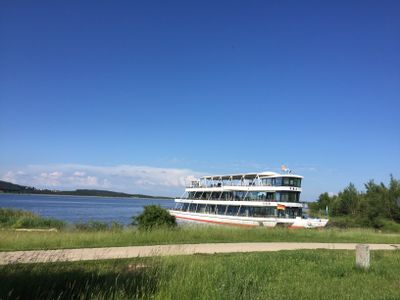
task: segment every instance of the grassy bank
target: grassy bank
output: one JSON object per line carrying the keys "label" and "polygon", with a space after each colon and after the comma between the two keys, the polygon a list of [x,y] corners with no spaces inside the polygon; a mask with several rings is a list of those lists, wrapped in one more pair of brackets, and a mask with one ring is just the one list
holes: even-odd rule
{"label": "grassy bank", "polygon": [[89,262],[24,265],[12,265],[0,267],[0,299],[12,298],[47,299],[51,298],[64,299],[83,299],[87,298],[104,299],[135,299],[139,298],[166,299],[400,299],[400,293],[400,251],[373,251],[371,259],[372,263],[370,271],[365,272],[354,267],[354,251],[347,251],[308,250],[304,251],[218,255],[202,255],[183,257],[172,257]]}
{"label": "grassy bank", "polygon": [[[346,242],[369,243],[400,243],[400,234],[390,233],[384,233],[371,229],[327,228],[318,230],[302,229],[268,228],[246,228],[215,226],[183,226],[175,228],[168,228],[143,231],[131,227],[125,228],[116,223],[108,224],[94,221],[66,226],[62,221],[44,218],[27,211],[0,208],[0,251],[68,248],[99,247],[109,247],[139,245],[194,243],[246,242]],[[14,229],[23,228],[55,228],[61,229],[57,232],[18,232]]]}
{"label": "grassy bank", "polygon": [[159,229],[147,232],[133,229],[98,231],[79,231],[75,230],[55,232],[17,232],[10,230],[0,230],[0,251],[45,249],[122,246],[190,243],[247,242],[346,242],[369,243],[400,243],[400,234],[390,234],[364,229],[325,229],[319,230],[271,228],[242,228],[215,226],[192,226],[173,229]]}
{"label": "grassy bank", "polygon": [[35,228],[40,229],[55,228],[60,229],[65,227],[65,223],[62,221],[50,218],[44,218],[37,215],[31,212],[23,210],[12,209],[4,208],[0,208],[0,228]]}

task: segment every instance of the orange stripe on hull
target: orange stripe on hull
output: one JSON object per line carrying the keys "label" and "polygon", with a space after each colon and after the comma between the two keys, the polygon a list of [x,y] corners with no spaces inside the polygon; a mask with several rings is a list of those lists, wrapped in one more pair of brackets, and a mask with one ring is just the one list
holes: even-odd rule
{"label": "orange stripe on hull", "polygon": [[196,221],[210,223],[218,224],[231,226],[248,227],[254,227],[259,225],[244,224],[240,224],[234,223],[223,222],[207,220],[200,219],[194,218],[185,217],[179,216],[175,216],[176,218],[189,220],[194,221]]}

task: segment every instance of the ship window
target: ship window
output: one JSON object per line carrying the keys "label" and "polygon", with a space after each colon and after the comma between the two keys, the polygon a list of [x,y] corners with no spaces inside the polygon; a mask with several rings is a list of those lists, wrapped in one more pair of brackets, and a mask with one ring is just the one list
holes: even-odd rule
{"label": "ship window", "polygon": [[225,214],[229,215],[234,216],[232,215],[237,215],[239,207],[237,206],[228,206],[227,213]]}
{"label": "ship window", "polygon": [[196,212],[201,213],[205,213],[205,210],[206,204],[199,204],[197,208]]}
{"label": "ship window", "polygon": [[277,217],[280,218],[285,218],[286,214],[285,215],[285,210],[277,210]]}
{"label": "ship window", "polygon": [[209,205],[207,204],[205,210],[206,213],[215,213],[216,208],[215,210],[216,205],[210,204],[212,205]]}
{"label": "ship window", "polygon": [[248,217],[252,216],[252,207],[246,206],[241,206],[239,211],[239,215],[241,216]]}
{"label": "ship window", "polygon": [[253,216],[256,217],[261,217],[262,215],[262,209],[264,208],[260,207],[254,207],[253,212]]}
{"label": "ship window", "polygon": [[269,186],[273,186],[273,179],[271,178],[263,178],[262,181],[262,185]]}
{"label": "ship window", "polygon": [[245,196],[246,192],[242,191],[235,191],[234,194],[234,200],[239,201],[243,200],[244,196]]}
{"label": "ship window", "polygon": [[225,214],[226,208],[228,206],[224,205],[217,205],[216,215],[217,214]]}
{"label": "ship window", "polygon": [[288,193],[280,193],[280,201],[288,201],[289,200],[289,196]]}
{"label": "ship window", "polygon": [[300,216],[301,218],[302,214],[302,209],[300,208],[294,207],[290,207],[285,209],[285,216],[291,218],[299,217]]}
{"label": "ship window", "polygon": [[273,207],[267,207],[267,216],[274,216],[276,212],[276,209]]}
{"label": "ship window", "polygon": [[275,198],[274,193],[267,193],[267,198],[265,199],[270,200],[274,200]]}
{"label": "ship window", "polygon": [[219,199],[224,200],[231,200],[232,196],[232,193],[230,192],[222,192],[221,198]]}
{"label": "ship window", "polygon": [[255,192],[247,192],[245,200],[256,200],[257,198],[257,194],[259,193]]}
{"label": "ship window", "polygon": [[267,197],[267,193],[265,192],[258,192],[258,196],[257,194],[258,200],[265,200]]}
{"label": "ship window", "polygon": [[276,200],[276,201],[289,202],[299,202],[300,194],[299,192],[277,192],[276,194],[275,192]]}
{"label": "ship window", "polygon": [[246,195],[246,198],[244,200],[256,201],[257,200],[265,200],[267,196],[267,193],[265,192],[253,191],[251,192],[247,192],[247,195],[244,191],[243,194],[243,196]]}
{"label": "ship window", "polygon": [[275,178],[274,182],[274,186],[282,186],[282,178],[280,177],[276,178]]}
{"label": "ship window", "polygon": [[273,207],[253,207],[251,208],[252,216],[257,217],[267,217],[274,216],[275,214],[275,208]]}
{"label": "ship window", "polygon": [[220,192],[212,192],[211,197],[211,199],[218,199],[220,194]]}
{"label": "ship window", "polygon": [[[301,185],[301,179],[297,178],[287,177],[283,177],[285,178],[281,178],[281,180],[282,184],[280,185],[287,186],[300,187]],[[276,185],[278,185],[279,181],[278,180]]]}
{"label": "ship window", "polygon": [[265,217],[267,213],[267,208],[265,207],[254,207],[253,212],[253,216],[256,217]]}

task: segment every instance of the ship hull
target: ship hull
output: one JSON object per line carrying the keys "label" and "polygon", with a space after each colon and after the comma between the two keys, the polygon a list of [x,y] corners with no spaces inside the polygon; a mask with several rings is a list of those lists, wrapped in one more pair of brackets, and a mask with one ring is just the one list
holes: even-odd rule
{"label": "ship hull", "polygon": [[318,228],[325,227],[328,221],[327,219],[313,219],[293,218],[257,217],[248,217],[232,216],[213,214],[206,214],[190,212],[186,212],[174,210],[169,210],[170,214],[174,216],[179,220],[180,220],[198,223],[203,223],[223,225],[237,226],[244,227],[254,227],[258,226],[265,227],[277,227],[302,228]]}

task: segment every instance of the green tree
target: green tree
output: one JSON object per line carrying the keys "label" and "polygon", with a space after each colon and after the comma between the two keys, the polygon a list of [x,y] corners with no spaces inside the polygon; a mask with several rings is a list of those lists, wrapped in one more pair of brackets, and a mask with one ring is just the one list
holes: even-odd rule
{"label": "green tree", "polygon": [[133,217],[132,225],[138,225],[138,229],[150,230],[155,228],[166,227],[174,227],[177,225],[175,217],[169,214],[169,212],[165,209],[164,209],[157,205],[150,205],[144,207],[143,213],[136,217]]}
{"label": "green tree", "polygon": [[317,201],[309,204],[309,207],[312,212],[312,213],[320,215],[321,214],[325,214],[327,206],[329,211],[331,210],[332,202],[333,198],[329,196],[330,195],[326,192],[322,194],[321,193]]}
{"label": "green tree", "polygon": [[365,196],[367,205],[366,211],[368,218],[372,219],[380,217],[389,219],[400,223],[400,182],[391,176],[389,187],[386,187],[382,182],[380,185],[376,184],[372,180],[368,182],[365,186],[366,188],[366,192]]}
{"label": "green tree", "polygon": [[361,196],[357,190],[354,184],[350,183],[349,186],[344,189],[342,193],[341,191],[338,196],[337,209],[337,213],[341,215],[355,215],[359,212]]}
{"label": "green tree", "polygon": [[371,180],[365,184],[365,192],[359,192],[354,185],[350,183],[347,187],[336,196],[331,197],[326,193],[321,194],[316,202],[310,204],[309,206],[312,212],[320,215],[327,205],[333,220],[338,224],[353,226],[365,226],[377,228],[400,228],[396,223],[400,223],[400,181],[391,176],[390,181],[388,186],[382,183],[378,184]]}
{"label": "green tree", "polygon": [[365,200],[363,204],[363,208],[362,213],[368,220],[372,222],[376,219],[380,217],[385,215],[384,202],[384,195],[386,188],[383,184],[378,185],[372,180],[365,184],[366,191],[365,196]]}
{"label": "green tree", "polygon": [[392,174],[391,177],[389,185],[389,191],[388,189],[389,195],[389,210],[390,214],[389,217],[393,220],[399,222],[400,222],[400,181],[395,179]]}

